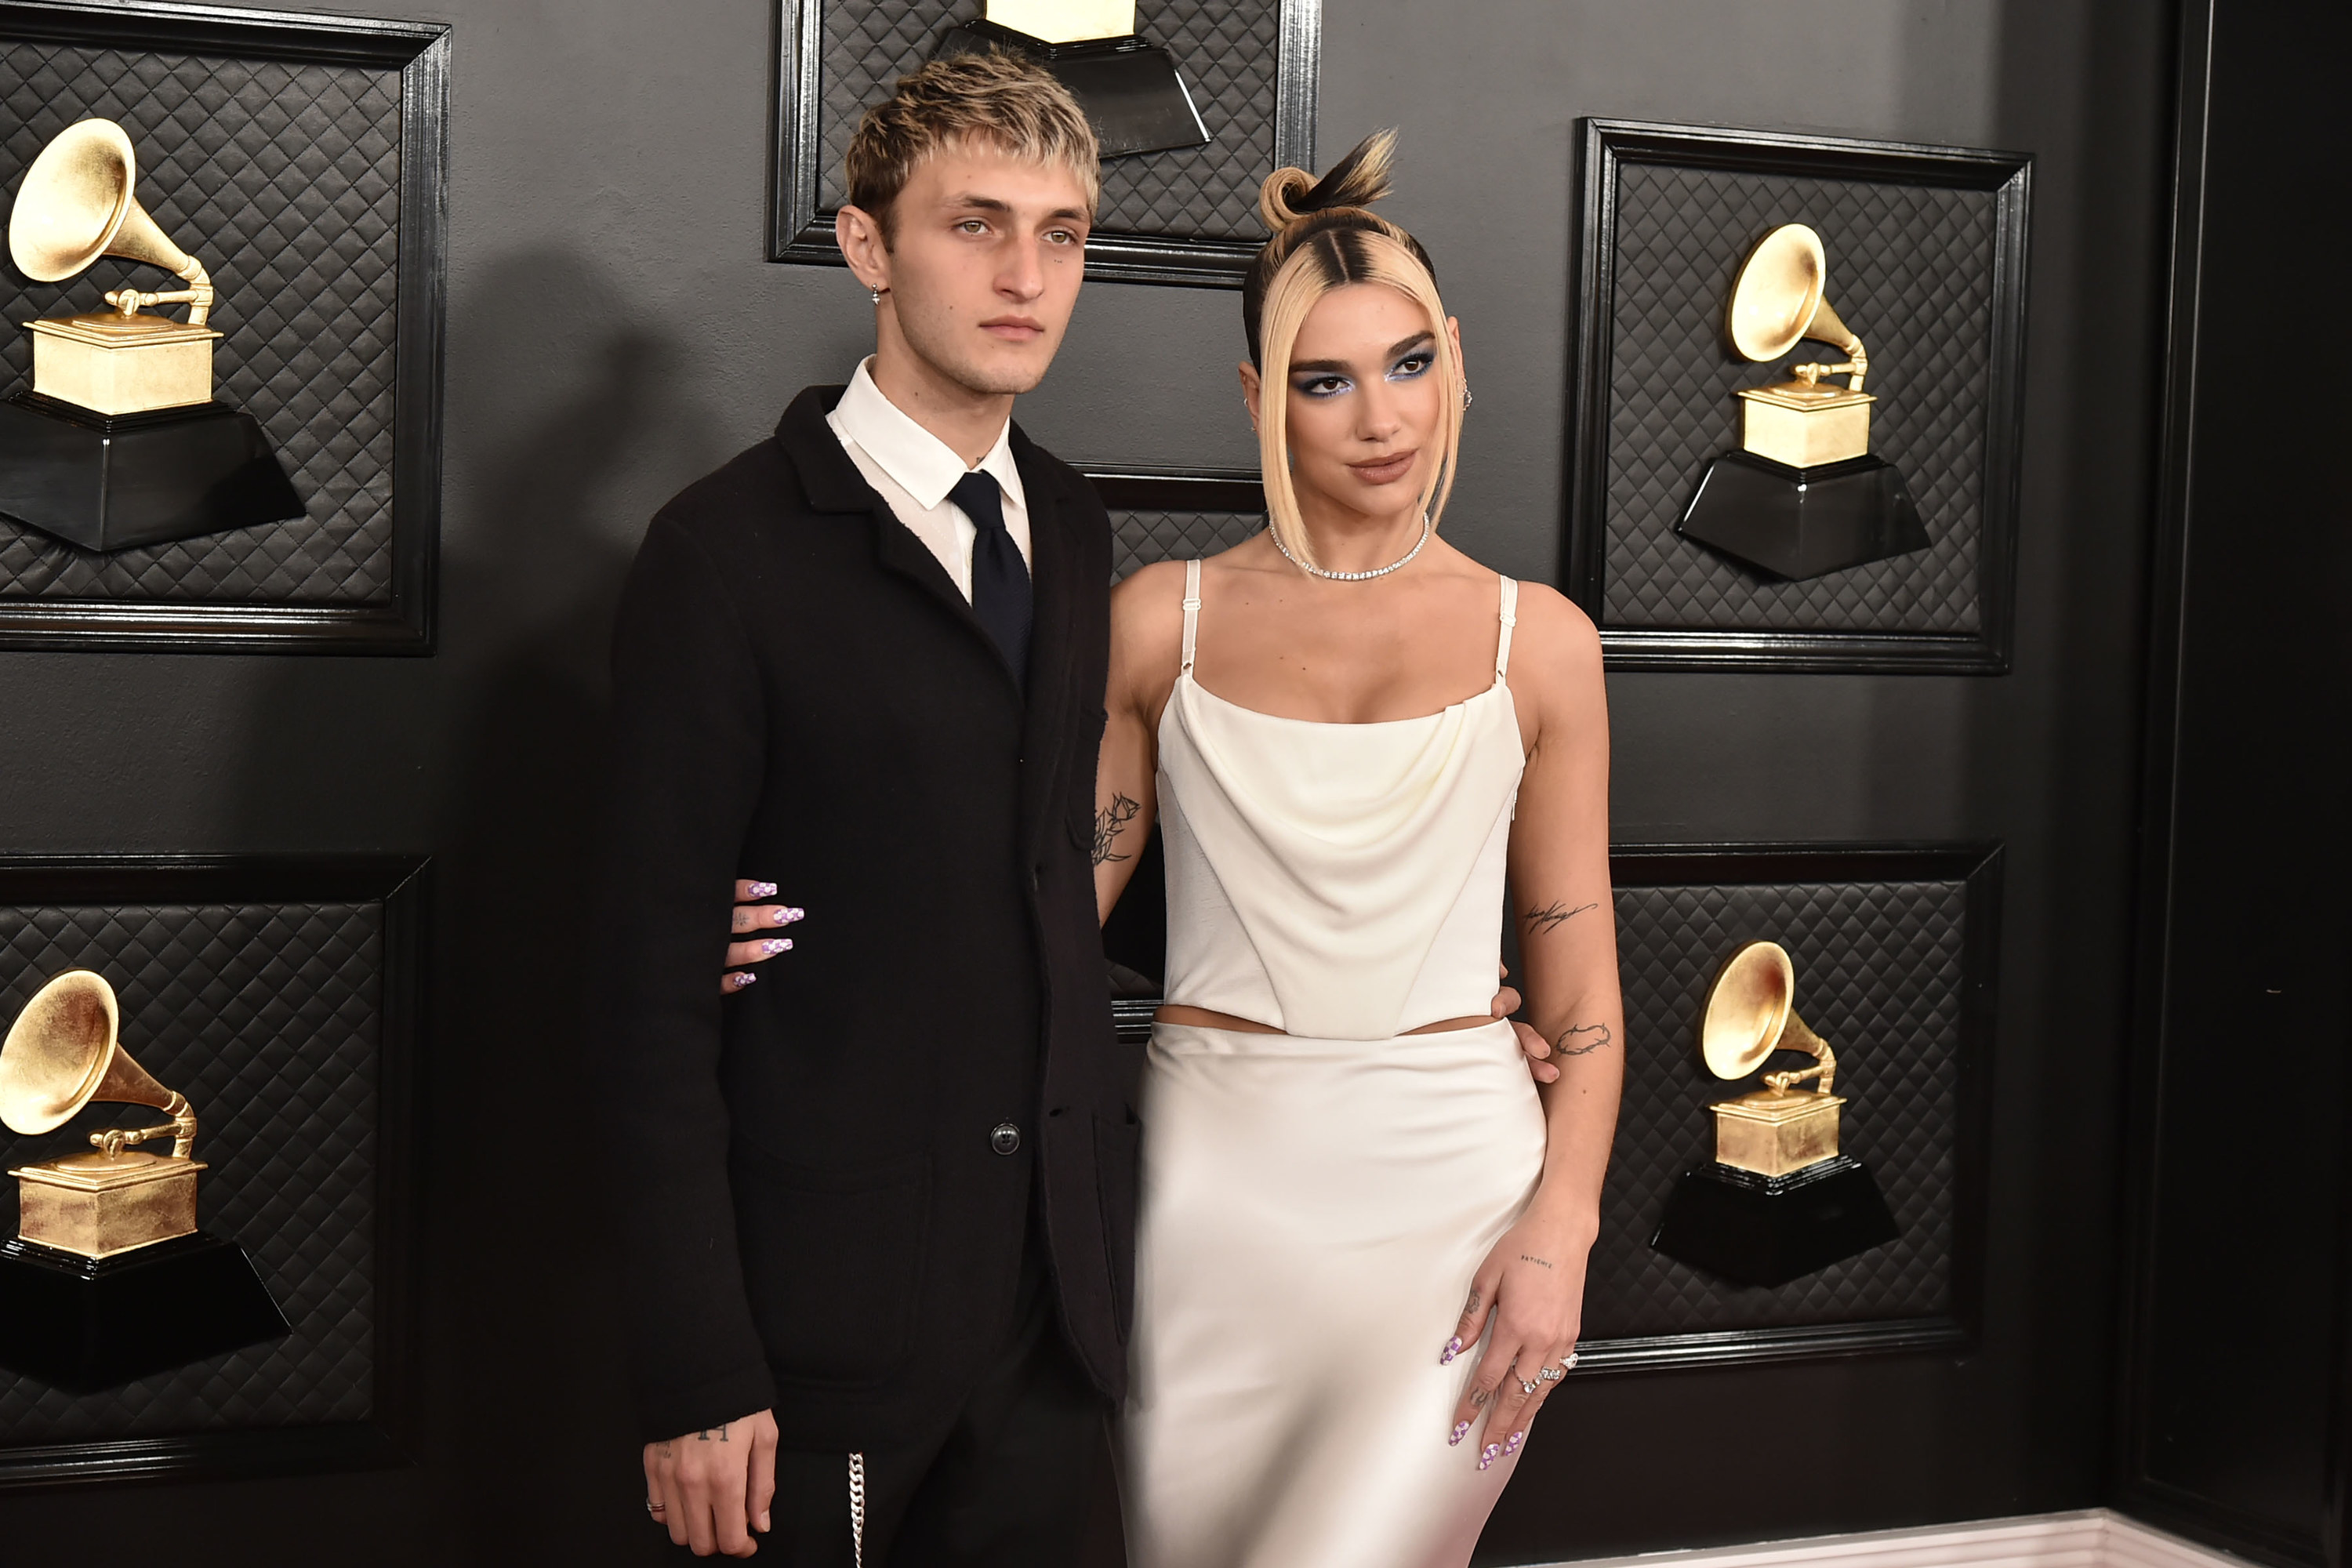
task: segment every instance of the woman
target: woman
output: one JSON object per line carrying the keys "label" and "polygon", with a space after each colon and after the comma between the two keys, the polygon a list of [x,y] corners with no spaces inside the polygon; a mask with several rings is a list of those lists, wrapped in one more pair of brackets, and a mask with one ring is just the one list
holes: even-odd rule
{"label": "woman", "polygon": [[[1622,1032],[1606,848],[1607,736],[1600,645],[1589,619],[1549,588],[1504,580],[1436,538],[1467,404],[1458,338],[1419,243],[1367,208],[1386,192],[1392,136],[1380,133],[1318,182],[1292,168],[1266,181],[1260,209],[1274,234],[1245,284],[1243,393],[1259,437],[1270,529],[1213,559],[1147,567],[1115,591],[1108,720],[1097,791],[1097,894],[1108,913],[1155,817],[1168,854],[1169,971],[1145,1068],[1143,1195],[1131,1394],[1121,1437],[1127,1533],[1139,1568],[1436,1568],[1465,1563],[1545,1398],[1573,1363],[1584,1272],[1619,1096]],[[1488,1016],[1507,875],[1533,1013],[1563,1070],[1538,1090],[1507,1025]]]}

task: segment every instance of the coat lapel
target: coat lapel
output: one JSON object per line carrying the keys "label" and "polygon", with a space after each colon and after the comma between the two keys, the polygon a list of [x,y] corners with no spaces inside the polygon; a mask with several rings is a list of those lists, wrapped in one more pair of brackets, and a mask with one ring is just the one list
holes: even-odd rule
{"label": "coat lapel", "polygon": [[[845,389],[835,386],[806,388],[787,408],[775,437],[787,448],[814,509],[824,512],[864,513],[871,522],[878,563],[884,569],[910,582],[978,639],[1012,686],[1012,673],[989,633],[931,550],[899,521],[886,500],[868,485],[824,419]],[[1028,468],[1023,468],[1024,489],[1029,482]]]}

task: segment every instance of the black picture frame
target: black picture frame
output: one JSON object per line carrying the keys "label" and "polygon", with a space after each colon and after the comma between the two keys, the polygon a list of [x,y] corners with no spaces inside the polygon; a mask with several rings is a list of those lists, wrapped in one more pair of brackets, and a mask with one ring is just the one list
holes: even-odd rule
{"label": "black picture frame", "polygon": [[0,1447],[0,1491],[46,1489],[137,1480],[182,1481],[394,1468],[413,1462],[417,1433],[418,1229],[416,1203],[417,1079],[425,1005],[425,974],[432,871],[429,858],[409,855],[308,856],[0,856],[0,904],[99,905],[167,902],[375,902],[383,909],[375,1205],[375,1334],[370,1420]]}
{"label": "black picture frame", "polygon": [[[775,29],[776,66],[767,258],[773,262],[844,266],[835,236],[835,212],[818,208],[824,151],[820,145],[823,28],[826,6],[871,0],[777,0]],[[1202,236],[1132,234],[1097,230],[1087,241],[1087,274],[1089,279],[1164,285],[1238,289],[1260,246],[1255,241]],[[1322,0],[1279,0],[1279,56],[1276,66],[1274,166],[1313,167]]]}
{"label": "black picture frame", "polygon": [[1255,469],[1205,468],[1089,467],[1080,470],[1094,487],[1108,510],[1224,511],[1262,515],[1265,509],[1263,483]]}
{"label": "black picture frame", "polygon": [[[1612,668],[2000,674],[2011,666],[2032,159],[2019,153],[1670,123],[1586,119],[1580,171],[1580,249],[1577,266],[1567,436],[1570,448],[1562,573],[1568,592],[1599,624],[1607,663]],[[1837,629],[1665,628],[1611,625],[1605,616],[1604,581],[1614,399],[1611,388],[1621,174],[1633,164],[1992,192],[1996,207],[1989,405],[1986,409],[1978,574],[1978,628],[1967,634]]]}
{"label": "black picture frame", "polygon": [[1963,930],[1955,1072],[1951,1310],[1928,1316],[1608,1339],[1580,1344],[1579,1375],[1666,1371],[1894,1353],[1968,1352],[1979,1342],[1989,1205],[1990,1091],[1997,1016],[2000,905],[2005,850],[1999,843],[1666,844],[1612,847],[1612,886],[1727,886],[1818,882],[1960,881],[1963,885]]}
{"label": "black picture frame", "polygon": [[401,72],[401,178],[394,384],[391,584],[385,602],[363,605],[112,600],[0,599],[0,648],[126,651],[430,655],[435,640],[443,428],[442,373],[446,310],[450,28],[446,24],[134,0],[0,0],[0,40],[71,43],[120,50],[158,49],[237,58],[395,68]]}

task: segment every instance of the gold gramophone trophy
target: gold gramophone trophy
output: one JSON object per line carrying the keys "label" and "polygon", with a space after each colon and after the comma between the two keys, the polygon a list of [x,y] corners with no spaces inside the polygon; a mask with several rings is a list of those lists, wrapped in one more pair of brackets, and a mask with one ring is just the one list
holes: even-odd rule
{"label": "gold gramophone trophy", "polygon": [[1200,146],[1211,140],[1169,51],[1138,34],[1136,0],[984,0],[982,18],[948,30],[936,52],[940,57],[1000,49],[1026,55],[1044,66],[1072,92],[1096,130],[1102,158]]}
{"label": "gold gramophone trophy", "polygon": [[[20,1206],[18,1236],[0,1245],[0,1363],[72,1390],[96,1389],[284,1334],[289,1327],[240,1247],[197,1228],[197,1178],[206,1166],[190,1156],[198,1124],[186,1099],[144,1071],[119,1044],[119,1005],[110,985],[94,972],[70,971],[53,979],[27,1005],[0,1046],[0,1122],[19,1135],[51,1133],[94,1101],[151,1106],[170,1119],[163,1123],[89,1133],[90,1151],[15,1167]],[[168,1155],[139,1147],[169,1139]]]}
{"label": "gold gramophone trophy", "polygon": [[[38,283],[67,281],[107,256],[165,268],[187,285],[158,293],[124,286],[103,294],[110,310],[32,321],[33,388],[0,405],[0,514],[84,548],[111,551],[299,516],[304,509],[252,416],[213,398],[213,346],[222,334],[208,323],[215,292],[205,267],[167,237],[135,198],[136,160],[128,134],[113,121],[91,118],[68,128],[41,151],[22,179],[9,222],[8,247],[17,270]],[[187,321],[148,312],[147,306],[187,303]]]}
{"label": "gold gramophone trophy", "polygon": [[1805,1026],[1793,1011],[1793,966],[1786,952],[1774,942],[1752,942],[1734,952],[1710,988],[1700,1027],[1701,1058],[1715,1078],[1738,1080],[1759,1071],[1776,1051],[1798,1051],[1813,1058],[1813,1066],[1763,1074],[1760,1089],[1710,1103],[1716,1135],[1715,1163],[1688,1171],[1679,1179],[1651,1244],[1659,1251],[1738,1284],[1779,1285],[1895,1238],[1898,1229],[1868,1168],[1839,1150],[1840,1108],[1847,1101],[1833,1093],[1837,1063],[1831,1044]]}
{"label": "gold gramophone trophy", "polygon": [[[1715,458],[1677,523],[1679,532],[1765,572],[1788,580],[1811,577],[1925,548],[1929,540],[1898,470],[1868,452],[1870,413],[1876,397],[1862,389],[1870,366],[1866,348],[1825,300],[1826,259],[1820,236],[1805,224],[1788,224],[1773,229],[1756,246],[1740,270],[1727,309],[1726,333],[1733,351],[1752,363],[1776,362],[1810,339],[1836,345],[1843,362],[1793,364],[1789,380],[1738,391],[1742,415],[1742,450]],[[1828,378],[1850,375],[1844,386]]]}

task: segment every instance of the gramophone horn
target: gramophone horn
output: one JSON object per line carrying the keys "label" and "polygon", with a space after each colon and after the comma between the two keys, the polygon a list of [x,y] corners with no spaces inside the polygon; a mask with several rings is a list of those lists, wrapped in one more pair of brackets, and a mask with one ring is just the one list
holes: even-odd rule
{"label": "gramophone horn", "polygon": [[1823,1094],[1832,1090],[1835,1061],[1828,1045],[1792,1013],[1793,963],[1779,944],[1761,940],[1743,946],[1725,963],[1709,992],[1701,1024],[1701,1053],[1707,1068],[1720,1079],[1742,1079],[1759,1069],[1776,1049],[1800,1050],[1815,1057],[1822,1063],[1819,1088]]}
{"label": "gramophone horn", "polygon": [[119,1005],[105,978],[90,971],[69,971],[54,978],[30,1000],[0,1046],[0,1123],[23,1135],[55,1131],[93,1100],[148,1105],[172,1117],[175,1156],[188,1156],[196,1123],[183,1095],[162,1085],[136,1063],[118,1042]]}
{"label": "gramophone horn", "polygon": [[189,283],[189,289],[137,297],[132,304],[184,300],[191,304],[190,325],[205,325],[215,295],[205,268],[166,237],[134,197],[136,165],[131,142],[121,126],[106,119],[90,119],[71,126],[42,149],[25,175],[11,215],[8,235],[11,256],[20,271],[37,281],[56,282],[76,276],[103,255],[163,267]]}
{"label": "gramophone horn", "polygon": [[1760,363],[1778,359],[1807,338],[1836,344],[1848,357],[1851,366],[1811,367],[1820,374],[1853,372],[1852,390],[1861,391],[1868,363],[1863,344],[1824,300],[1826,262],[1819,234],[1803,224],[1790,224],[1772,230],[1757,245],[1743,266],[1732,291],[1726,326],[1734,348],[1746,358]]}

